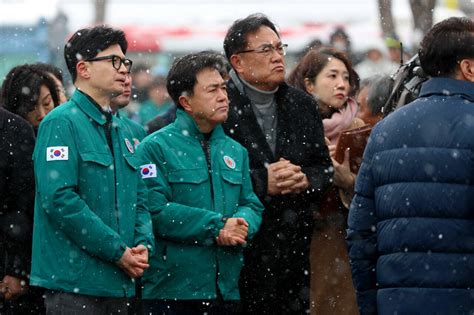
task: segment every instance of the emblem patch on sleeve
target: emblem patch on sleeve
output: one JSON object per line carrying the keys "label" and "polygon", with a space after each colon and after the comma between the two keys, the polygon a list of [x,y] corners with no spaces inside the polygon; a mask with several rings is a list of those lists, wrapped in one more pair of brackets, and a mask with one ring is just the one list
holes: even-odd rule
{"label": "emblem patch on sleeve", "polygon": [[54,147],[47,147],[46,154],[46,160],[48,161],[67,160],[68,160],[68,147],[66,146],[56,146]]}
{"label": "emblem patch on sleeve", "polygon": [[156,165],[154,164],[146,164],[141,166],[140,165],[142,179],[150,178],[154,178],[157,177],[156,170]]}

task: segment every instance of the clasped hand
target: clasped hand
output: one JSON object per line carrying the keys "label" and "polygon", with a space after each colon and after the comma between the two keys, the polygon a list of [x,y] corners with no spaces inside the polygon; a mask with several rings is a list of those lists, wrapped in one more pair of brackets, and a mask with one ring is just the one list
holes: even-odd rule
{"label": "clasped hand", "polygon": [[143,245],[139,245],[132,248],[127,247],[117,264],[122,270],[132,278],[138,278],[142,276],[145,269],[149,268],[148,259],[148,249]]}
{"label": "clasped hand", "polygon": [[302,171],[300,166],[293,164],[288,160],[282,158],[277,162],[273,163],[269,165],[267,170],[268,174],[268,195],[289,194],[297,194],[302,192],[309,187],[309,182],[306,176]]}
{"label": "clasped hand", "polygon": [[246,244],[246,240],[248,233],[248,224],[245,219],[241,218],[228,218],[223,228],[220,230],[219,235],[216,239],[217,244],[220,246],[231,246],[242,245]]}

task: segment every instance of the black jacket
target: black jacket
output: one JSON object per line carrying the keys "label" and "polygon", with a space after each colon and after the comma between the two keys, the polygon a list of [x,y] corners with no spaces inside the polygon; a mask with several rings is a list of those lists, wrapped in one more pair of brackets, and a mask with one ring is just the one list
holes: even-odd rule
{"label": "black jacket", "polygon": [[[309,248],[313,227],[313,215],[324,192],[328,188],[332,174],[332,165],[324,138],[322,122],[316,103],[312,97],[284,83],[280,86],[276,94],[277,108],[277,130],[275,155],[271,150],[258,123],[248,97],[242,94],[231,79],[228,83],[228,95],[230,102],[229,116],[224,126],[226,133],[240,143],[249,151],[250,169],[255,192],[265,206],[261,227],[245,251],[245,263],[241,273],[240,285],[243,307],[247,313],[278,314],[302,313],[309,308],[309,298],[307,294],[309,285]],[[310,182],[310,188],[306,191],[296,195],[267,196],[267,165],[277,162],[280,158],[284,158],[301,167]],[[299,305],[299,309],[294,309],[294,304]]]}
{"label": "black jacket", "polygon": [[34,196],[35,190],[32,156],[35,140],[33,129],[26,121],[0,107],[0,280],[5,275],[21,278],[25,278],[30,269]]}
{"label": "black jacket", "polygon": [[[297,229],[298,225],[310,218],[323,193],[328,188],[330,179],[332,175],[331,170],[332,165],[327,148],[324,141],[324,133],[322,123],[316,103],[312,97],[284,83],[279,88],[276,94],[277,102],[277,134],[275,155],[271,150],[257,121],[248,97],[240,93],[240,92],[231,79],[228,83],[228,95],[230,102],[229,116],[223,126],[227,134],[243,145],[249,152],[251,173],[255,191],[266,207],[265,218],[270,220],[271,225],[260,229],[260,234],[268,233],[268,228],[279,227],[285,227],[292,230]],[[310,189],[297,195],[273,196],[267,196],[267,164],[277,162],[280,158],[284,158],[301,167],[311,184]],[[292,223],[283,218],[282,210],[288,207],[298,209],[298,216]]]}

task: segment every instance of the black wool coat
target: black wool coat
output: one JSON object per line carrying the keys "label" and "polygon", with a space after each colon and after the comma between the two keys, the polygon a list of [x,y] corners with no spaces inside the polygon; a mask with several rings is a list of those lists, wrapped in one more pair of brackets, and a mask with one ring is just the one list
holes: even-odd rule
{"label": "black wool coat", "polygon": [[[230,103],[228,120],[222,125],[227,134],[240,143],[248,150],[252,182],[255,192],[265,206],[260,229],[245,251],[245,266],[242,273],[244,282],[252,281],[256,285],[261,287],[255,290],[254,294],[264,294],[276,286],[282,287],[280,282],[285,282],[280,274],[275,275],[275,269],[292,270],[290,274],[296,276],[309,269],[309,248],[313,227],[313,213],[317,208],[322,195],[329,186],[332,175],[332,165],[324,138],[322,121],[315,101],[311,96],[284,83],[280,85],[276,93],[277,107],[277,130],[275,155],[271,150],[257,121],[249,98],[240,92],[231,78],[228,82],[227,90]],[[282,157],[301,167],[310,182],[309,189],[299,194],[271,196],[267,195],[267,185],[268,177],[267,168],[269,164],[277,162]],[[309,285],[309,277],[306,278],[293,285],[297,286]],[[245,288],[243,288],[243,298],[245,298]],[[295,291],[290,283],[290,290]]]}
{"label": "black wool coat", "polygon": [[0,107],[0,279],[7,275],[25,279],[30,269],[34,201],[35,189],[32,157],[35,141],[33,129],[24,119]]}

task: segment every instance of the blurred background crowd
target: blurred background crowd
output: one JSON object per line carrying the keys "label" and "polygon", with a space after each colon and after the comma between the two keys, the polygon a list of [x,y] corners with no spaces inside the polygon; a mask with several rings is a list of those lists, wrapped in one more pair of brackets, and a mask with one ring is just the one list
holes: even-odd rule
{"label": "blurred background crowd", "polygon": [[67,95],[73,91],[72,83],[64,63],[63,44],[73,30],[90,25],[107,24],[124,30],[130,45],[127,55],[134,63],[132,75],[132,100],[126,114],[133,120],[145,126],[155,117],[164,116],[157,122],[152,122],[152,128],[157,129],[174,117],[168,117],[173,107],[164,87],[164,79],[174,59],[187,53],[208,50],[222,52],[222,40],[231,21],[246,14],[260,11],[276,21],[284,42],[288,44],[286,59],[287,75],[309,49],[321,46],[330,46],[346,52],[361,80],[377,75],[394,75],[402,60],[407,61],[417,50],[420,39],[433,24],[449,16],[474,16],[474,6],[471,0],[406,0],[322,1],[318,0],[280,1],[218,1],[203,1],[181,0],[171,2],[142,0],[138,1],[107,0],[71,1],[60,0],[24,1],[12,1],[2,0],[0,14],[0,81],[4,80],[6,75],[13,67],[21,64],[41,62],[56,66],[60,70]]}

